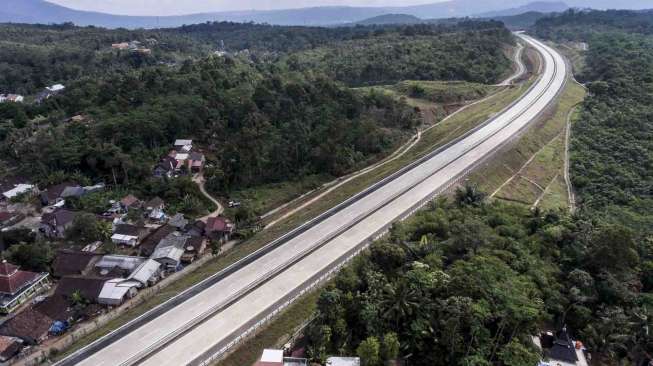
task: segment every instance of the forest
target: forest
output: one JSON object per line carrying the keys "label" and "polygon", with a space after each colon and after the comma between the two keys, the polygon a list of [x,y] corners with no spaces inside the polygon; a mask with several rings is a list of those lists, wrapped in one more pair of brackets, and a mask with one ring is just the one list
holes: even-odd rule
{"label": "forest", "polygon": [[[403,102],[379,92],[353,90],[324,72],[304,69],[289,69],[285,61],[269,61],[243,55],[212,56],[184,60],[176,67],[157,64],[106,71],[102,76],[88,75],[72,80],[64,93],[40,105],[1,104],[0,112],[0,146],[8,160],[17,162],[18,170],[40,182],[52,181],[51,175],[80,175],[94,181],[137,188],[149,183],[153,166],[176,138],[191,137],[201,146],[208,160],[206,172],[207,186],[214,193],[225,194],[234,189],[296,179],[313,174],[341,175],[377,159],[406,139],[420,122],[417,111]],[[499,22],[466,22],[458,25],[373,28],[358,27],[342,30],[274,27],[320,43],[342,44],[339,40],[346,37],[361,37],[371,50],[358,56],[362,63],[379,62],[377,53],[371,51],[374,44],[387,40],[415,50],[409,58],[383,59],[385,69],[399,69],[402,63],[413,60],[424,67],[424,76],[447,80],[494,80],[509,71],[510,63],[504,54],[486,44],[507,45],[513,40]],[[72,28],[63,24],[60,30],[49,26],[29,36],[35,42],[44,37],[79,43],[80,47],[96,47],[95,34],[105,35],[102,44],[137,36],[124,30],[108,31],[107,35],[94,28]],[[228,27],[235,40],[246,35],[255,43],[268,27],[215,23],[160,32],[188,39],[196,28],[200,39],[207,33]],[[436,60],[448,50],[456,50],[457,57],[426,63],[429,58]],[[175,37],[166,44],[172,52],[191,52],[174,45]],[[69,117],[82,114],[91,122],[68,122]],[[476,58],[484,60],[478,68],[462,70]],[[282,48],[283,40],[273,39],[270,49]],[[39,78],[49,73],[35,68],[33,77]],[[462,51],[459,43],[462,39],[472,51]],[[142,33],[140,37],[154,37],[158,34]],[[432,44],[429,48],[416,47],[425,42]],[[45,62],[56,68],[58,63]],[[410,32],[421,36],[408,37]]]}
{"label": "forest", "polygon": [[[543,37],[552,34],[554,39],[587,42],[589,49],[586,55],[586,66],[578,78],[588,86],[590,93],[581,110],[581,116],[572,131],[572,176],[574,185],[583,203],[582,207],[590,214],[653,234],[653,221],[651,189],[653,182],[653,29],[652,12],[631,12],[609,11],[605,12],[567,12],[560,19],[544,20],[536,25],[536,32]],[[593,20],[597,26],[586,26],[584,32],[575,32],[579,24],[591,24]]]}
{"label": "forest", "polygon": [[[289,69],[323,73],[350,86],[362,86],[390,84],[405,80],[463,80],[489,84],[499,80],[510,67],[510,60],[503,55],[504,48],[514,42],[511,33],[499,23],[460,22],[456,27],[468,27],[479,31],[451,32],[436,32],[438,36],[434,37],[433,26],[421,25],[407,27],[400,32],[385,32],[375,37],[372,42],[368,39],[346,41],[293,54],[285,60]],[[447,29],[443,25],[436,29]]]}
{"label": "forest", "polygon": [[533,31],[542,38],[559,42],[586,42],[585,67],[576,77],[588,87],[591,95],[583,102],[572,129],[571,176],[580,203],[578,213],[532,210],[487,199],[473,187],[462,187],[450,198],[438,199],[407,221],[395,225],[388,236],[373,243],[370,249],[340,273],[319,295],[317,317],[308,329],[309,353],[318,361],[331,354],[354,354],[361,357],[365,366],[378,366],[394,360],[406,360],[412,365],[481,365],[512,366],[535,365],[542,356],[530,338],[543,329],[560,329],[565,325],[572,336],[583,341],[596,365],[645,365],[651,361],[653,342],[649,329],[653,324],[653,246],[651,200],[653,161],[653,38],[650,34],[653,17],[635,12],[569,12],[539,21]]}

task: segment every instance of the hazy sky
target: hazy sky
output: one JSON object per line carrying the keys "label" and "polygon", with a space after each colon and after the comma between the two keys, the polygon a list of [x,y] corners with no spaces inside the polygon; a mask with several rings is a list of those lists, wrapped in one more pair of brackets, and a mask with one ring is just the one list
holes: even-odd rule
{"label": "hazy sky", "polygon": [[253,9],[262,10],[316,6],[335,5],[370,6],[403,6],[438,2],[444,0],[46,0],[51,2],[77,9],[98,11],[117,14],[140,15],[173,15],[214,11],[249,10]]}

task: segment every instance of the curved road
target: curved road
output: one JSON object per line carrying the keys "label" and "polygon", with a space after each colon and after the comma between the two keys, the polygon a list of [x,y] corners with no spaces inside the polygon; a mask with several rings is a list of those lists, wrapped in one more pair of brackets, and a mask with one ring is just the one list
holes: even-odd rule
{"label": "curved road", "polygon": [[59,365],[91,365],[96,366],[137,365],[169,366],[188,365],[206,365],[240,340],[241,335],[278,308],[287,304],[305,289],[322,279],[336,267],[365,247],[371,240],[386,231],[392,223],[405,217],[423,205],[517,134],[544,111],[564,86],[567,74],[566,64],[559,54],[547,46],[529,37],[519,35],[541,53],[544,64],[542,76],[521,99],[474,131],[431,154],[269,245],[222,272],[190,289],[179,297],[141,317],[65,359]]}

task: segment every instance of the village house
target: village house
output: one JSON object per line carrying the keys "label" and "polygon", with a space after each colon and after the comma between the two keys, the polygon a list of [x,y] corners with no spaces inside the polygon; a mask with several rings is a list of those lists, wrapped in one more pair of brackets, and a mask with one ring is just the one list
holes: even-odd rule
{"label": "village house", "polygon": [[52,212],[43,214],[41,219],[40,230],[46,237],[53,238],[64,238],[66,232],[72,225],[75,217],[78,213],[65,209],[57,209]]}
{"label": "village house", "polygon": [[149,219],[156,221],[163,221],[166,219],[166,215],[164,211],[165,207],[164,201],[160,197],[155,197],[144,204],[145,210],[147,211]]}
{"label": "village house", "polygon": [[235,224],[231,222],[228,218],[221,216],[216,217],[212,217],[208,218],[205,229],[206,236],[213,240],[217,240],[224,243],[230,240],[231,236],[235,230]]}
{"label": "village house", "polygon": [[155,260],[151,259],[147,259],[132,272],[127,279],[130,280],[135,281],[139,283],[139,288],[149,287],[155,284],[165,277],[165,274],[160,263]]}
{"label": "village house", "polygon": [[134,297],[137,293],[137,289],[139,285],[137,281],[126,280],[120,278],[116,279],[112,279],[105,282],[98,297],[98,303],[109,306],[119,306],[127,300]]}
{"label": "village house", "polygon": [[[48,187],[45,190],[41,191],[41,202],[43,206],[63,206],[64,200],[63,192],[70,188],[74,190],[78,187],[80,187],[77,183],[65,182],[59,184]],[[70,194],[71,190],[68,190],[69,194]]]}
{"label": "village house", "polygon": [[18,221],[19,221],[20,217],[22,216],[17,213],[11,212],[0,212],[0,228],[12,225]]}
{"label": "village house", "polygon": [[12,188],[5,191],[3,190],[1,199],[10,200],[14,198],[24,194],[28,194],[34,191],[36,187],[34,185],[30,184],[21,183],[13,186]]}
{"label": "village house", "polygon": [[173,233],[164,238],[157,246],[150,258],[162,264],[166,269],[174,271],[177,269],[181,262],[181,258],[185,251],[186,243],[189,237],[174,231]]}
{"label": "village house", "polygon": [[48,289],[49,287],[49,277],[48,273],[38,273],[19,270],[19,267],[9,263],[4,259],[0,264],[0,312],[6,314],[10,313],[20,305],[34,296]]}
{"label": "village house", "polygon": [[184,153],[188,153],[192,150],[193,146],[193,140],[189,139],[177,139],[174,143],[174,149],[178,152]]}
{"label": "village house", "polygon": [[178,164],[174,157],[166,156],[157,165],[154,169],[153,173],[155,177],[162,178],[172,178],[176,170]]}
{"label": "village house", "polygon": [[202,237],[189,237],[185,244],[185,249],[184,253],[181,258],[181,262],[188,264],[200,258],[204,254],[206,247],[206,239]]}
{"label": "village house", "polygon": [[102,259],[95,264],[95,275],[99,277],[108,278],[125,278],[128,276],[146,260],[146,258],[142,257],[119,255],[104,255]]}
{"label": "village house", "polygon": [[65,86],[61,84],[54,84],[56,85],[49,86],[47,87],[36,95],[35,100],[36,103],[39,104],[50,98],[55,95],[59,94],[65,90]]}
{"label": "village house", "polygon": [[54,320],[42,313],[34,309],[34,307],[29,307],[0,325],[0,335],[4,336],[20,338],[26,345],[37,345],[48,338],[48,332]]}
{"label": "village house", "polygon": [[189,223],[189,220],[185,218],[183,214],[179,213],[178,213],[171,217],[168,221],[168,225],[175,227],[180,230],[184,229]]}
{"label": "village house", "polygon": [[205,157],[203,154],[196,152],[192,152],[188,155],[187,164],[188,170],[194,173],[197,173],[202,171],[205,163]]}
{"label": "village house", "polygon": [[101,254],[89,252],[71,250],[67,249],[59,249],[57,253],[52,265],[52,275],[57,278],[61,278],[67,276],[82,276],[90,274],[96,263],[102,258]]}
{"label": "village house", "polygon": [[12,358],[19,353],[23,346],[23,342],[20,338],[7,336],[0,336],[0,362],[6,362]]}
{"label": "village house", "polygon": [[120,42],[122,43],[115,43],[110,46],[114,49],[125,50],[129,48],[129,43],[125,42]]}
{"label": "village house", "polygon": [[572,340],[567,331],[566,327],[565,327],[554,335],[553,332],[545,332],[539,337],[534,337],[534,341],[537,347],[542,350],[545,357],[539,364],[539,366],[588,366],[587,361],[583,349],[584,348],[581,342]]}
{"label": "village house", "polygon": [[91,276],[67,276],[60,279],[55,290],[55,294],[69,300],[78,295],[90,303],[98,303],[98,298],[104,284],[107,280],[107,278]]}
{"label": "village house", "polygon": [[127,224],[120,224],[115,226],[115,228],[111,237],[112,242],[118,245],[122,245],[131,247],[135,247],[139,245],[142,239],[146,237],[148,233],[148,229],[146,227]]}
{"label": "village house", "polygon": [[10,102],[15,103],[21,103],[24,101],[24,97],[22,95],[12,94],[0,94],[0,103]]}
{"label": "village house", "polygon": [[132,209],[140,209],[142,206],[142,201],[141,201],[133,195],[130,194],[120,200],[120,204],[123,210],[126,212]]}
{"label": "village house", "polygon": [[142,241],[139,250],[139,255],[146,257],[150,257],[160,242],[162,240],[177,230],[175,227],[168,225],[163,225],[154,231]]}

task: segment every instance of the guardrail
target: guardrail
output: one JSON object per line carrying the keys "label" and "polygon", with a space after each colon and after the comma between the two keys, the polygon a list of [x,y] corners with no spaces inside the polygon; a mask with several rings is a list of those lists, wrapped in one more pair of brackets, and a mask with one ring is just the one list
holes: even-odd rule
{"label": "guardrail", "polygon": [[[461,136],[442,146],[378,182],[365,190],[353,196],[329,210],[268,244],[237,262],[197,284],[173,298],[165,302],[100,339],[83,348],[56,364],[62,366],[74,365],[133,330],[180,304],[275,249],[365,197],[371,194],[404,174],[466,138],[494,121],[505,112],[521,101],[538,83],[534,83],[522,97],[513,102],[496,115],[480,125]],[[127,361],[124,365],[131,365],[141,360],[199,324],[209,317],[214,315],[223,308],[233,303],[277,274],[316,250],[335,237],[353,226],[372,213],[377,211],[398,197],[454,162],[454,161],[510,125],[542,97],[555,78],[558,66],[554,64],[554,76],[548,83],[546,88],[522,111],[504,126],[473,146],[468,148],[457,157],[425,178],[387,199],[379,206],[369,212],[360,215],[355,220],[333,232],[326,241],[322,241],[297,255],[290,261],[277,267],[267,275],[249,285],[229,300],[213,307],[200,315]]]}

